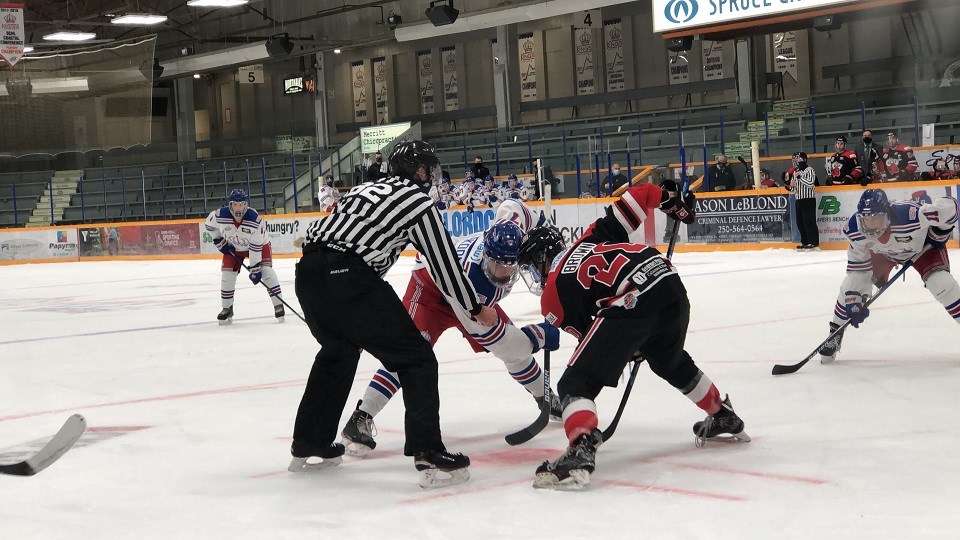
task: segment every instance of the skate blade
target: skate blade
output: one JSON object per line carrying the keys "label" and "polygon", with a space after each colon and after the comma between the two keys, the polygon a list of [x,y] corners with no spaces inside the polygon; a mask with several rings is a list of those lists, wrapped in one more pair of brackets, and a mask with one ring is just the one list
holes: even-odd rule
{"label": "skate blade", "polygon": [[276,318],[277,322],[281,324],[285,322],[285,318],[283,317],[278,317]]}
{"label": "skate blade", "polygon": [[367,456],[372,452],[373,448],[359,443],[352,442],[347,439],[343,439],[342,443],[345,447],[345,453],[351,456],[362,458]]}
{"label": "skate blade", "polygon": [[[460,484],[466,482],[470,477],[469,468],[465,468],[448,471],[441,471],[438,469],[428,469],[421,471],[421,475],[419,484],[422,489],[436,489]],[[447,476],[438,476],[442,472]]]}
{"label": "skate blade", "polygon": [[824,364],[829,364],[835,361],[836,356],[835,354],[829,356],[825,355],[821,355],[820,363],[823,365]]}
{"label": "skate blade", "polygon": [[303,472],[308,472],[320,470],[336,466],[342,463],[342,457],[338,456],[338,457],[326,459],[320,458],[322,461],[314,463],[308,463],[308,458],[303,458],[293,457],[288,467],[288,471],[296,473]]}
{"label": "skate blade", "polygon": [[732,443],[748,443],[752,441],[751,437],[744,431],[736,434],[724,434],[709,438],[704,441],[703,444],[697,444],[698,447],[705,447],[707,442],[716,442],[729,444]]}
{"label": "skate blade", "polygon": [[221,326],[226,326],[232,324],[232,316],[224,320],[218,320],[218,324]]}
{"label": "skate blade", "polygon": [[561,480],[552,472],[547,472],[539,473],[532,486],[538,489],[550,489],[560,491],[576,491],[581,490],[588,486],[590,482],[590,473],[585,470],[571,470],[567,478]]}

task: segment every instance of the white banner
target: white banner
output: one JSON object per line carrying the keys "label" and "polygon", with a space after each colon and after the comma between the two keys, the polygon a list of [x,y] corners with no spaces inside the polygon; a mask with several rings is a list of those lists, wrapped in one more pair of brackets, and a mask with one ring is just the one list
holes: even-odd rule
{"label": "white banner", "polygon": [[538,96],[537,86],[535,46],[533,33],[518,34],[518,41],[519,71],[521,87],[521,102],[536,101]]}
{"label": "white banner", "polygon": [[784,13],[858,2],[863,0],[805,0],[799,1],[775,0],[653,0],[654,32],[659,33],[707,25],[715,25],[723,22],[771,16]]}
{"label": "white banner", "polygon": [[78,242],[78,229],[66,227],[62,229],[39,230],[23,229],[8,229],[0,232],[0,261],[18,261],[52,259],[79,259]]}
{"label": "white banner", "polygon": [[689,82],[689,61],[688,59],[689,51],[668,53],[668,60],[670,80],[670,84],[679,84]]}
{"label": "white banner", "polygon": [[432,66],[432,51],[428,50],[416,52],[421,111],[422,114],[429,114],[435,112],[433,75]]}
{"label": "white banner", "polygon": [[443,70],[444,102],[446,111],[452,111],[459,109],[458,81],[457,74],[457,58],[455,46],[449,46],[440,48]]}
{"label": "white banner", "polygon": [[590,28],[574,28],[575,65],[577,86],[576,91],[577,95],[584,95],[596,93],[596,84],[594,62],[594,47],[593,30]]}
{"label": "white banner", "polygon": [[388,123],[389,117],[387,73],[385,57],[379,57],[371,60],[372,74],[373,72],[376,117],[375,124],[383,124]]}
{"label": "white banner", "polygon": [[25,38],[24,23],[24,3],[0,3],[0,57],[11,67],[18,63],[24,53]]}
{"label": "white banner", "polygon": [[364,127],[360,129],[361,147],[362,154],[372,154],[382,149],[388,144],[401,135],[411,127],[411,122],[402,122],[402,123],[374,126],[376,127]]}
{"label": "white banner", "polygon": [[606,74],[606,90],[609,92],[625,90],[625,79],[623,49],[623,31],[621,19],[608,20],[603,22],[603,28]]}
{"label": "white banner", "polygon": [[776,33],[772,35],[772,42],[774,63],[776,72],[782,72],[791,76],[795,82],[798,80],[797,57],[796,48],[797,36],[795,31],[781,33]]}
{"label": "white banner", "polygon": [[351,75],[353,90],[353,98],[355,118],[356,122],[368,121],[367,110],[366,87],[366,79],[364,65],[364,61],[356,61],[351,63]]}
{"label": "white banner", "polygon": [[702,52],[703,80],[709,80],[722,79],[724,75],[723,54],[723,42],[705,40],[701,42]]}

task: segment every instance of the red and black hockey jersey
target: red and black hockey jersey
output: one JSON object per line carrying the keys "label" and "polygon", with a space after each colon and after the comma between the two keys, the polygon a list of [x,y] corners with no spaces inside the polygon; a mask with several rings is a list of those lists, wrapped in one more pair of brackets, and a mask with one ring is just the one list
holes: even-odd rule
{"label": "red and black hockey jersey", "polygon": [[597,316],[629,317],[631,310],[643,310],[645,304],[687,294],[672,264],[654,248],[642,244],[630,243],[630,234],[638,230],[643,222],[660,204],[661,188],[651,184],[641,184],[630,188],[625,194],[606,210],[606,215],[594,222],[576,242],[564,253],[549,275],[541,299],[542,314],[549,323],[582,339]]}
{"label": "red and black hockey jersey", "polygon": [[911,180],[919,168],[919,166],[911,147],[901,143],[891,148],[884,148],[883,157],[887,173],[886,177],[890,179]]}
{"label": "red and black hockey jersey", "polygon": [[844,149],[843,151],[837,152],[827,159],[827,163],[828,185],[847,184],[858,182],[863,175],[863,171],[856,155],[852,150]]}

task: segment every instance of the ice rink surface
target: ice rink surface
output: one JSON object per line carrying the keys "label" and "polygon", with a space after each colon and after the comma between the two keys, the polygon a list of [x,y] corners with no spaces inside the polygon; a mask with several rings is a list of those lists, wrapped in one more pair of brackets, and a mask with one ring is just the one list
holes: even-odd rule
{"label": "ice rink surface", "polygon": [[[960,517],[955,507],[960,495],[956,388],[960,379],[959,329],[911,271],[876,302],[864,327],[848,330],[837,363],[823,366],[815,358],[796,374],[772,377],[772,364],[798,362],[826,337],[827,325],[845,269],[844,252],[796,253],[773,249],[765,252],[678,254],[675,258],[694,307],[686,348],[723,393],[729,393],[754,442],[695,448],[691,425],[704,416],[691,402],[643,366],[617,434],[599,450],[592,486],[580,493],[535,490],[531,486],[537,464],[558,456],[567,445],[561,427],[554,423],[526,445],[509,447],[502,436],[528,424],[538,413],[534,402],[492,355],[476,355],[454,330],[438,342],[442,426],[448,448],[470,455],[472,480],[457,487],[427,491],[419,488],[412,458],[402,456],[402,402],[395,400],[376,418],[378,447],[367,459],[345,458],[341,467],[299,476],[286,472],[294,416],[317,346],[302,322],[289,312],[285,324],[276,324],[265,289],[239,278],[233,326],[219,327],[214,319],[220,309],[218,261],[111,262],[0,266],[0,461],[14,461],[16,451],[38,446],[74,411],[86,415],[90,428],[75,448],[35,478],[0,477],[0,538],[755,538],[956,538]],[[521,324],[536,321],[539,301],[519,285],[503,306]],[[379,364],[364,353],[344,420]],[[610,421],[623,389],[606,389],[597,400],[602,427]],[[294,259],[275,262],[287,301],[298,308],[293,289]],[[576,341],[566,334],[552,360],[554,386]],[[411,259],[400,259],[388,279],[401,292],[408,279]]]}

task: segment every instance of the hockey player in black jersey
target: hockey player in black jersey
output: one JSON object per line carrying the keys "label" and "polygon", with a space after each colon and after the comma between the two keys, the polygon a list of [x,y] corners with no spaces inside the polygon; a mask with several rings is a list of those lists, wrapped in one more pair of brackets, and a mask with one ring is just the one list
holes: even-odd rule
{"label": "hockey player in black jersey", "polygon": [[602,440],[594,400],[604,386],[615,386],[628,361],[642,357],[654,372],[684,394],[709,416],[693,426],[697,447],[707,440],[725,434],[745,442],[750,440],[728,398],[722,399],[719,391],[684,349],[690,309],[687,293],[673,265],[653,247],[630,242],[630,237],[657,208],[689,224],[694,220],[692,200],[682,200],[673,181],[666,181],[662,187],[646,183],[632,187],[568,249],[561,252],[559,230],[546,228],[532,230],[520,256],[521,271],[535,286],[542,285],[541,309],[546,321],[578,338],[579,344],[557,386],[563,407],[563,424],[570,447],[558,460],[543,463],[536,471],[535,487],[558,489],[577,489],[587,485],[595,466],[595,453]]}

